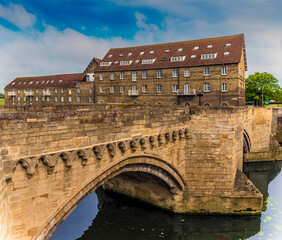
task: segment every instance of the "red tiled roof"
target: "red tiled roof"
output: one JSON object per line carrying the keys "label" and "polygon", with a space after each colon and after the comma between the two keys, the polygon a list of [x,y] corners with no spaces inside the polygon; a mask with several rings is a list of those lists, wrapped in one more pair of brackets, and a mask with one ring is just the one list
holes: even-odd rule
{"label": "red tiled roof", "polygon": [[[196,40],[179,42],[133,47],[110,49],[101,62],[113,62],[108,66],[103,66],[99,65],[94,72],[112,71],[135,70],[161,68],[168,68],[190,66],[199,66],[223,64],[236,63],[240,63],[242,51],[243,48],[245,54],[244,34],[238,34],[238,35]],[[201,59],[201,54],[211,54],[213,53],[217,53],[217,57],[213,59]],[[186,56],[184,61],[171,62],[171,57],[176,57],[178,56]],[[150,64],[142,64],[142,59],[155,59],[154,63]],[[132,61],[131,65],[120,65],[120,61]],[[200,48],[197,50],[193,49],[196,45]],[[232,44],[230,46],[226,46],[227,42]],[[229,52],[229,55],[224,55],[224,52]],[[191,55],[196,55],[196,58],[191,58]],[[212,45],[212,48],[208,48],[207,45]],[[184,49],[180,52],[177,50],[181,48]],[[244,56],[245,60],[245,66],[246,64],[246,57]],[[165,50],[169,50],[169,52],[165,52]],[[139,63],[135,61],[139,59]],[[144,54],[139,54],[144,51]],[[118,61],[117,65],[114,63]],[[155,51],[152,53],[149,51]]]}
{"label": "red tiled roof", "polygon": [[57,87],[74,87],[76,86],[76,82],[80,82],[83,81],[86,75],[85,73],[78,73],[74,74],[70,74],[52,75],[45,76],[27,77],[20,77],[15,79],[4,88],[6,89],[17,88],[28,89],[40,88]]}

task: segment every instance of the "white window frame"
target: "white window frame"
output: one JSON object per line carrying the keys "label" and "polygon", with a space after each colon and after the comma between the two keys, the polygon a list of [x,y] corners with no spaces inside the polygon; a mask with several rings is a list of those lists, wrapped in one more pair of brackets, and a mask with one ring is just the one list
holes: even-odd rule
{"label": "white window frame", "polygon": [[72,97],[70,95],[68,98],[69,103],[70,102],[72,102]]}
{"label": "white window frame", "polygon": [[100,76],[100,80],[103,80],[103,73],[100,73],[99,76]]}
{"label": "white window frame", "polygon": [[112,72],[110,74],[110,80],[114,80],[115,78],[115,74],[116,73]]}
{"label": "white window frame", "polygon": [[61,96],[61,102],[64,102],[64,96]]}
{"label": "white window frame", "polygon": [[132,72],[132,81],[137,81],[137,72]]}
{"label": "white window frame", "polygon": [[142,71],[142,79],[147,79],[147,74],[148,76],[147,72],[148,71]]}
{"label": "white window frame", "polygon": [[93,97],[91,95],[89,98],[89,102],[93,102]]}
{"label": "white window frame", "polygon": [[120,61],[120,65],[130,65],[132,62],[132,60],[123,60],[125,61]]}
{"label": "white window frame", "polygon": [[110,86],[110,93],[114,93],[115,91],[115,90],[114,86]]}
{"label": "white window frame", "polygon": [[36,102],[40,101],[39,100],[38,96],[36,96],[35,99]]}
{"label": "white window frame", "polygon": [[175,93],[178,91],[178,85],[177,84],[173,84],[172,87],[172,92]]}
{"label": "white window frame", "polygon": [[81,93],[81,89],[79,88],[77,88],[77,93]]}
{"label": "white window frame", "polygon": [[64,89],[62,87],[61,89],[61,93],[64,93]]}
{"label": "white window frame", "polygon": [[190,69],[189,68],[185,68],[184,71],[184,77],[190,77]]}
{"label": "white window frame", "polygon": [[222,83],[222,92],[227,92],[227,83]]}
{"label": "white window frame", "polygon": [[172,72],[172,77],[178,77],[178,69],[173,69]]}
{"label": "white window frame", "polygon": [[[58,89],[56,87],[54,91],[55,93],[56,95],[58,93]],[[38,92],[37,91],[37,93],[38,93]]]}
{"label": "white window frame", "polygon": [[155,62],[155,59],[143,59],[142,62],[142,64],[151,64]]}
{"label": "white window frame", "polygon": [[190,94],[190,84],[184,84],[184,94]]}
{"label": "white window frame", "polygon": [[79,96],[77,96],[77,102],[81,102],[81,97]]}
{"label": "white window frame", "polygon": [[122,85],[120,87],[120,93],[125,93],[125,87],[126,86]]}
{"label": "white window frame", "polygon": [[222,66],[221,71],[222,76],[223,75],[227,75],[227,67],[226,66]]}
{"label": "white window frame", "polygon": [[171,60],[169,61],[173,62],[184,61],[186,57],[187,56],[179,56],[175,57],[171,57]]}
{"label": "white window frame", "polygon": [[157,78],[162,78],[162,70],[157,70],[156,74],[157,72]]}
{"label": "white window frame", "polygon": [[204,70],[204,76],[210,76],[210,68],[209,67],[205,67]]}
{"label": "white window frame", "polygon": [[201,54],[201,58],[202,60],[209,59],[215,59],[217,57],[217,53],[212,53],[208,54]]}
{"label": "white window frame", "polygon": [[158,93],[162,93],[162,84],[157,84],[156,87],[156,92]]}
{"label": "white window frame", "polygon": [[120,79],[124,79],[125,77],[125,76],[124,72],[120,72]]}
{"label": "white window frame", "polygon": [[101,61],[100,66],[110,66],[112,62],[102,62]]}
{"label": "white window frame", "polygon": [[210,92],[210,83],[204,83],[204,92]]}
{"label": "white window frame", "polygon": [[142,93],[147,93],[147,85],[142,85]]}
{"label": "white window frame", "polygon": [[58,102],[58,97],[56,95],[54,98],[55,103],[56,102]]}
{"label": "white window frame", "polygon": [[99,88],[101,94],[102,92],[103,94],[103,86],[100,86],[100,90]]}

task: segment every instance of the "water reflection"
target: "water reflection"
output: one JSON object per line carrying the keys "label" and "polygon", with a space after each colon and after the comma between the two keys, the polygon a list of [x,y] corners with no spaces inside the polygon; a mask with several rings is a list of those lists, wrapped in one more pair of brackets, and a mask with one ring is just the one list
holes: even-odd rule
{"label": "water reflection", "polygon": [[[274,163],[273,162],[265,163],[250,163],[244,165],[244,170],[247,175],[264,195],[266,200],[265,211],[261,216],[188,216],[174,215],[135,201],[113,194],[106,193],[102,191],[97,191],[99,202],[99,213],[97,205],[97,198],[95,194],[88,196],[79,206],[85,204],[83,208],[88,209],[83,211],[78,208],[70,215],[68,219],[76,218],[81,219],[89,217],[89,213],[95,213],[92,222],[86,231],[82,232],[86,229],[84,224],[80,229],[80,235],[64,235],[74,228],[73,224],[67,224],[64,222],[55,233],[51,240],[70,240],[74,239],[85,240],[140,240],[155,239],[186,240],[190,239],[205,240],[230,240],[249,239],[254,240],[261,239],[282,240],[282,191],[280,191],[282,183],[282,175],[281,171],[282,161]],[[87,202],[90,197],[91,201]]]}

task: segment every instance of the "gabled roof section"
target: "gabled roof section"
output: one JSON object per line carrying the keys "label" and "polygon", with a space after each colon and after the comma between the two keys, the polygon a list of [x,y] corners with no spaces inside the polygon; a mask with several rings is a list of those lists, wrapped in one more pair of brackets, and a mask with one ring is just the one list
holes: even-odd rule
{"label": "gabled roof section", "polygon": [[[101,61],[99,65],[95,70],[95,72],[113,71],[136,70],[160,68],[186,67],[193,66],[202,66],[226,64],[239,63],[241,59],[242,49],[244,53],[245,65],[247,68],[246,61],[246,56],[244,40],[244,34],[238,34],[229,36],[196,40],[161,44],[141,46],[122,48],[110,49]],[[131,64],[122,64],[129,61]]]}
{"label": "gabled roof section", "polygon": [[33,89],[38,88],[59,87],[75,87],[78,81],[79,82],[84,81],[86,74],[84,73],[76,73],[74,74],[70,74],[50,75],[46,76],[26,77],[20,77],[15,79],[5,87],[5,91],[7,89]]}
{"label": "gabled roof section", "polygon": [[84,71],[84,73],[88,73],[91,72],[92,69],[94,72],[95,67],[100,65],[101,59],[96,58],[94,57],[88,65]]}

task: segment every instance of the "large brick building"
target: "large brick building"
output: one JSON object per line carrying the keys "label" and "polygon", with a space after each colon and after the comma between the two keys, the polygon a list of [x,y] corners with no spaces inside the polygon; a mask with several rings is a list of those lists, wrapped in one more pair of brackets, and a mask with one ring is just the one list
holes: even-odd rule
{"label": "large brick building", "polygon": [[164,105],[188,105],[195,106],[199,104],[199,95],[201,95],[201,104],[207,106],[237,106],[245,104],[245,73],[247,69],[244,34],[230,36],[189,41],[133,47],[110,49],[101,61],[94,57],[85,70],[83,74],[70,74],[51,76],[18,78],[5,87],[5,96],[6,104],[13,105],[38,104],[48,104],[99,103],[159,104]]}
{"label": "large brick building", "polygon": [[95,75],[95,101],[98,103],[124,103],[178,105],[199,105],[199,91],[204,95],[201,98],[202,105],[211,106],[229,105],[236,106],[245,104],[245,71],[247,70],[244,38],[243,34],[230,36],[197,40],[162,44],[122,48],[114,49],[110,49],[93,72]]}
{"label": "large brick building", "polygon": [[76,74],[68,74],[54,75],[34,77],[23,77],[17,78],[5,87],[5,103],[8,105],[34,105],[67,104],[88,103],[94,101],[93,84],[93,79],[91,79],[91,75],[88,75],[84,73],[78,73]]}

